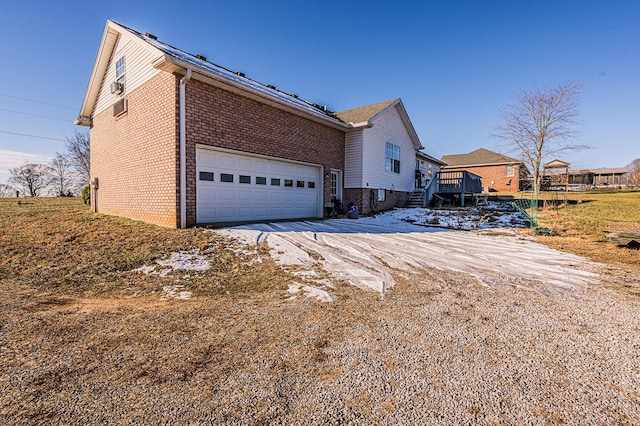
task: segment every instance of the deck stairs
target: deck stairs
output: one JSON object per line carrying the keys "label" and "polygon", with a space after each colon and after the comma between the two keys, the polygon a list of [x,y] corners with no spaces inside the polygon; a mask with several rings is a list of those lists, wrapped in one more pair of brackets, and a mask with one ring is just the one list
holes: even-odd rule
{"label": "deck stairs", "polygon": [[405,207],[410,208],[415,208],[422,207],[423,205],[424,196],[424,192],[422,189],[418,189],[411,192],[409,194]]}

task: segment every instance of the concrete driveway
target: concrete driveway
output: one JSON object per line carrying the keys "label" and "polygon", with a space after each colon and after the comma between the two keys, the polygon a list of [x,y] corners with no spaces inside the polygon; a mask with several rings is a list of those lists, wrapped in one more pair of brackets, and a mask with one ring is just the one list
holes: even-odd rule
{"label": "concrete driveway", "polygon": [[331,300],[331,289],[338,281],[346,281],[360,288],[373,290],[383,294],[392,288],[398,276],[413,278],[422,276],[433,281],[439,281],[439,270],[464,274],[483,287],[503,284],[530,289],[549,295],[595,284],[597,280],[596,264],[578,256],[553,250],[509,229],[495,229],[476,232],[449,230],[416,225],[407,221],[407,215],[414,214],[414,210],[398,209],[378,216],[356,219],[335,219],[320,221],[286,222],[246,225],[217,230],[223,235],[239,239],[251,245],[266,245],[277,263],[294,271],[300,277],[301,283],[291,288],[292,293],[306,292],[323,300]]}

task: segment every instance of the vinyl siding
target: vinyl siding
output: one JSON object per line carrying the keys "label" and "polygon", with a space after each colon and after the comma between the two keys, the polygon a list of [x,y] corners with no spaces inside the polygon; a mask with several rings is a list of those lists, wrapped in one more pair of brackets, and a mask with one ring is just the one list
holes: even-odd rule
{"label": "vinyl siding", "polygon": [[363,134],[361,130],[353,133],[347,133],[345,139],[345,162],[344,185],[345,188],[359,188],[363,186],[362,182],[363,166]]}
{"label": "vinyl siding", "polygon": [[[363,166],[361,187],[392,189],[399,191],[412,191],[414,187],[416,152],[415,146],[411,140],[408,133],[396,108],[390,108],[376,118],[371,128],[363,130]],[[400,147],[400,173],[389,172],[385,171],[385,155],[386,141]]]}
{"label": "vinyl siding", "polygon": [[[123,96],[126,96],[138,87],[155,76],[162,71],[152,67],[152,62],[156,59],[162,56],[161,52],[141,39],[134,35],[124,32],[119,37],[115,47],[105,74],[98,96],[95,109],[92,115],[95,116],[113,105],[119,99]],[[125,58],[125,75],[126,79],[124,95],[112,94],[110,90],[110,84],[116,80],[116,63],[123,55]]]}

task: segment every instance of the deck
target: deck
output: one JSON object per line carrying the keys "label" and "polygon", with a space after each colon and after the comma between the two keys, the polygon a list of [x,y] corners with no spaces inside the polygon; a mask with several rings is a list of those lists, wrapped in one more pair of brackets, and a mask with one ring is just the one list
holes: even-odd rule
{"label": "deck", "polygon": [[473,195],[482,193],[482,180],[480,176],[467,171],[438,171],[424,189],[424,195],[423,202],[425,207],[435,198],[444,198],[443,195],[446,196],[453,194],[459,196],[461,206],[464,206],[466,195]]}

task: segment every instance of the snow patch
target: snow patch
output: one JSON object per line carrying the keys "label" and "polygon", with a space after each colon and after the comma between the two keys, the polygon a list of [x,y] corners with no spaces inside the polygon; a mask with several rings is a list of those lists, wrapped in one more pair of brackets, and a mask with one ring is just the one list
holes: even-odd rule
{"label": "snow patch", "polygon": [[166,301],[171,299],[180,300],[187,300],[191,298],[193,292],[185,291],[183,290],[184,286],[174,285],[162,286],[163,293],[160,298],[161,301]]}
{"label": "snow patch", "polygon": [[199,250],[197,249],[192,252],[180,252],[172,253],[169,258],[165,260],[161,259],[157,259],[155,262],[160,265],[169,267],[174,270],[203,272],[208,270],[211,266],[209,259],[205,256],[199,254]]}
{"label": "snow patch", "polygon": [[156,275],[160,277],[166,277],[176,270],[185,271],[204,272],[211,268],[210,261],[206,255],[200,255],[198,249],[196,249],[191,252],[176,252],[171,254],[168,259],[156,259],[155,263],[165,268],[157,270],[155,265],[144,265],[139,268],[132,270],[133,272]]}
{"label": "snow patch", "polygon": [[[240,238],[253,244],[267,244],[275,262],[286,268],[290,267],[302,280],[313,279],[309,271],[315,271],[319,277],[328,273],[334,281],[346,281],[362,289],[373,290],[384,295],[395,283],[395,276],[427,275],[437,280],[441,272],[450,271],[462,273],[476,278],[478,284],[485,286],[508,285],[530,289],[545,294],[563,293],[581,287],[593,285],[598,275],[588,271],[590,262],[577,256],[551,249],[517,233],[514,228],[528,226],[527,220],[506,203],[498,204],[494,203],[486,208],[440,210],[424,209],[396,209],[376,216],[354,219],[332,219],[321,221],[282,222],[239,226],[216,231],[226,236]],[[482,232],[466,232],[462,229],[474,229]],[[486,230],[497,230],[485,236]],[[443,224],[455,230],[443,229]],[[433,223],[438,216],[438,227]]]}
{"label": "snow patch", "polygon": [[303,293],[306,297],[310,297],[315,298],[323,302],[332,302],[333,300],[332,296],[328,292],[317,287],[295,283],[289,285],[288,292],[293,295],[290,299],[295,299],[299,293]]}

